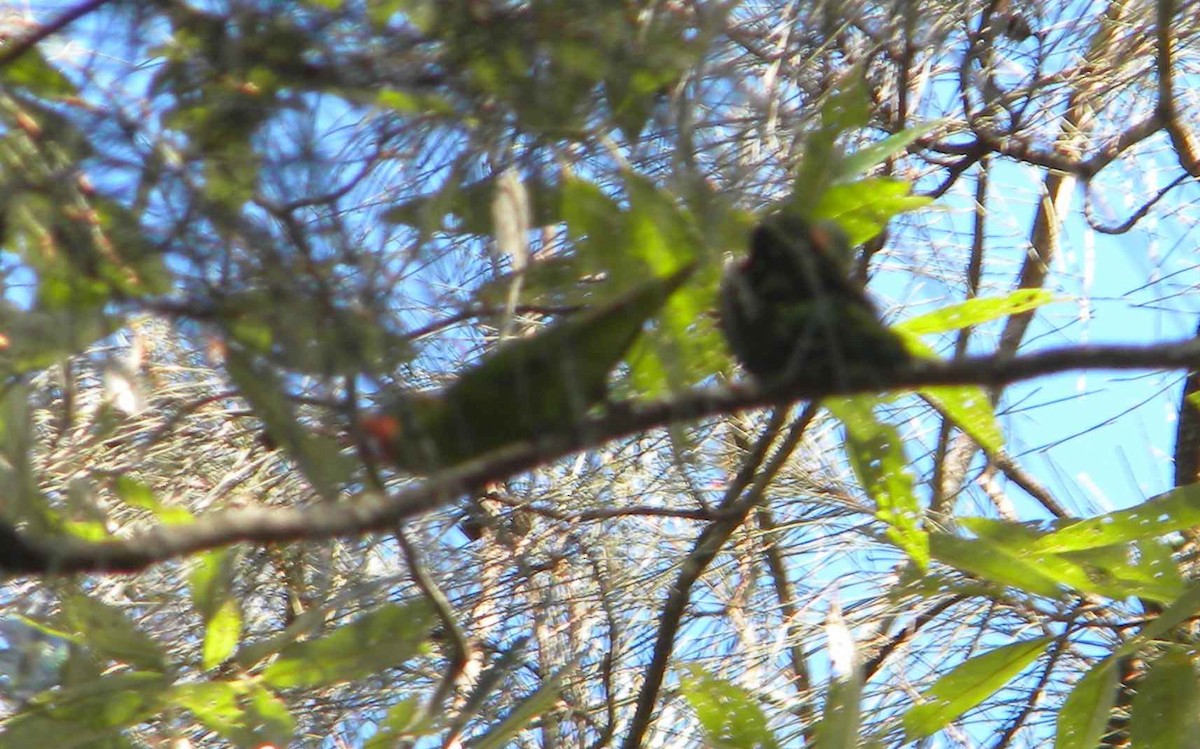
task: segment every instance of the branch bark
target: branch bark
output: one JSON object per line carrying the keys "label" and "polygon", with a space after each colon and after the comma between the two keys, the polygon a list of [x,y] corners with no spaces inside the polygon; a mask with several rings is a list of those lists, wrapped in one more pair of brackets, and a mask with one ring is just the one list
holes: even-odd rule
{"label": "branch bark", "polygon": [[1148,346],[1121,345],[1064,347],[1016,357],[994,356],[973,357],[955,361],[918,361],[891,374],[885,382],[869,371],[824,388],[781,386],[763,389],[752,385],[700,389],[653,402],[613,404],[606,413],[584,419],[567,430],[532,442],[510,445],[442,473],[413,488],[391,494],[366,492],[346,501],[301,508],[251,508],[218,512],[189,525],[160,526],[124,539],[94,543],[65,537],[32,538],[0,523],[0,570],[12,574],[70,574],[90,572],[135,572],[164,561],[238,542],[267,543],[389,532],[396,523],[451,503],[470,487],[504,479],[575,452],[658,427],[782,403],[885,390],[907,390],[936,385],[981,385],[997,387],[1056,373],[1079,369],[1112,370],[1200,369],[1200,338]]}

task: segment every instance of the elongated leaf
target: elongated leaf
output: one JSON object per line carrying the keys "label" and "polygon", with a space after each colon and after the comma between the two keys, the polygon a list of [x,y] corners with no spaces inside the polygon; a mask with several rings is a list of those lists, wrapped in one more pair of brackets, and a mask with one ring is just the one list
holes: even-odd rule
{"label": "elongated leaf", "polygon": [[1055,301],[1053,294],[1043,289],[1019,289],[1005,296],[972,299],[903,321],[894,326],[896,329],[920,335],[958,330],[1031,310]]}
{"label": "elongated leaf", "polygon": [[1196,746],[1200,733],[1200,687],[1192,654],[1184,646],[1172,646],[1150,664],[1149,671],[1140,682],[1131,706],[1130,723],[1130,746],[1136,749],[1190,749]]}
{"label": "elongated leaf", "polygon": [[204,553],[197,558],[196,569],[192,570],[192,604],[204,619],[204,643],[202,654],[204,669],[213,669],[236,652],[241,636],[242,619],[240,602],[234,598],[230,589],[236,555],[227,548]]}
{"label": "elongated leaf", "polygon": [[1160,536],[1172,532],[1200,526],[1200,484],[1191,484],[1160,495],[1134,507],[1110,513],[1074,523],[1041,539],[1037,544],[1038,550],[1059,552],[1099,547]]}
{"label": "elongated leaf", "polygon": [[195,519],[185,507],[174,507],[163,505],[157,498],[149,486],[126,475],[117,476],[114,487],[118,497],[127,504],[150,511],[162,522],[166,524],[182,524],[190,522]]}
{"label": "elongated leaf", "polygon": [[242,615],[239,603],[231,595],[230,587],[236,555],[230,549],[219,549],[198,556],[190,581],[193,605],[203,618],[205,626],[202,654],[202,662],[205,669],[213,668],[227,659],[237,649],[242,629]]}
{"label": "elongated leaf", "polygon": [[861,68],[842,80],[841,85],[824,100],[821,109],[821,121],[816,129],[808,133],[804,140],[803,158],[796,173],[794,195],[821,195],[845,173],[841,165],[845,159],[838,141],[847,131],[859,128],[868,123],[870,103]]}
{"label": "elongated leaf", "polygon": [[[387,210],[383,217],[386,221],[432,230],[443,229],[445,217],[450,216],[456,220],[455,226],[460,232],[487,235],[493,234],[495,229],[492,211],[492,200],[495,193],[498,176],[492,176],[463,186],[450,181],[436,193],[411,199]],[[562,220],[561,206],[563,197],[559,187],[534,180],[526,180],[523,184],[527,193],[532,227],[543,226],[556,223]],[[451,174],[451,179],[461,179],[461,173]]]}
{"label": "elongated leaf", "polygon": [[551,326],[535,336],[518,339],[501,346],[437,394],[402,394],[385,404],[385,414],[365,420],[364,428],[377,438],[386,454],[398,465],[415,473],[428,473],[524,440],[534,440],[565,429],[604,399],[611,372],[625,356],[645,325],[691,274],[693,266],[687,266],[666,277],[653,278],[616,297]]}
{"label": "elongated leaf", "polygon": [[191,711],[204,725],[236,743],[240,741],[239,730],[244,730],[243,712],[238,702],[245,690],[241,685],[224,681],[206,681],[179,685],[170,690],[167,696],[168,701]]}
{"label": "elongated leaf", "polygon": [[1068,589],[1058,582],[1044,570],[997,544],[981,539],[966,539],[947,533],[934,532],[929,537],[931,554],[933,558],[988,581],[1004,586],[1009,586],[1050,598],[1060,598]]}
{"label": "elongated leaf", "polygon": [[1115,701],[1118,675],[1114,659],[1109,658],[1095,665],[1074,687],[1059,713],[1055,738],[1055,749],[1093,749],[1099,745]]}
{"label": "elongated leaf", "polygon": [[1200,584],[1193,584],[1156,617],[1141,628],[1137,634],[1124,642],[1115,652],[1113,656],[1132,654],[1156,639],[1162,638],[1178,625],[1200,612]]}
{"label": "elongated leaf", "polygon": [[840,177],[848,178],[860,175],[891,158],[902,154],[913,142],[943,126],[944,121],[933,120],[932,121],[908,128],[858,150],[846,158],[841,164]]}
{"label": "elongated leaf", "polygon": [[925,702],[909,709],[902,718],[907,741],[914,741],[931,735],[979,704],[1005,685],[1036,659],[1055,638],[1048,636],[1032,640],[1013,643],[968,660],[937,680],[923,695]]}
{"label": "elongated leaf", "polygon": [[317,639],[294,644],[284,649],[279,658],[266,669],[262,678],[267,685],[280,688],[325,686],[364,677],[398,665],[419,654],[434,622],[434,615],[430,607],[421,600],[403,604],[390,605],[371,612]]}
{"label": "elongated leaf", "polygon": [[196,556],[195,565],[190,577],[190,588],[193,606],[206,618],[212,615],[222,604],[229,592],[235,555],[229,549],[219,549]]}
{"label": "elongated leaf", "polygon": [[262,419],[270,436],[280,445],[285,446],[315,490],[327,501],[336,500],[339,486],[348,479],[350,467],[337,446],[329,440],[317,436],[300,424],[277,376],[266,367],[255,364],[249,355],[232,345],[227,352],[226,365],[230,376],[238,386],[241,395],[250,403],[258,417]]}
{"label": "elongated leaf", "polygon": [[243,620],[240,606],[233,599],[227,599],[222,604],[206,622],[202,654],[202,664],[205,669],[213,668],[226,660],[236,650],[241,636]]}
{"label": "elongated leaf", "polygon": [[279,697],[257,684],[253,684],[245,704],[250,726],[254,726],[256,735],[262,738],[264,744],[288,745],[293,737],[295,726],[295,721],[287,706]]}
{"label": "elongated leaf", "polygon": [[161,672],[165,670],[167,659],[165,653],[155,641],[143,632],[117,608],[81,594],[64,596],[61,617],[75,633],[86,638],[87,644],[100,655],[135,666],[146,671]]}
{"label": "elongated leaf", "polygon": [[386,717],[377,725],[377,732],[364,744],[364,749],[389,749],[399,745],[400,740],[426,734],[432,731],[432,727],[428,725],[416,725],[417,718],[421,713],[421,700],[416,697],[409,697],[389,707]]}
{"label": "elongated leaf", "polygon": [[865,491],[876,503],[877,517],[888,525],[888,537],[907,553],[922,569],[927,568],[930,556],[928,537],[920,526],[921,512],[914,490],[913,480],[898,430],[877,420],[871,408],[874,398],[859,398],[828,399],[825,406],[846,426],[847,436],[846,445],[852,466]]}
{"label": "elongated leaf", "polygon": [[44,693],[34,698],[31,707],[36,708],[24,712],[7,721],[0,735],[0,749],[26,749],[30,747],[52,747],[63,749],[98,745],[93,742],[118,740],[120,729],[137,724],[161,710],[167,681],[160,673],[135,672],[101,676],[84,684]]}
{"label": "elongated leaf", "polygon": [[1173,600],[1184,592],[1185,584],[1169,549],[1163,544],[1153,541],[1144,541],[1057,554],[1035,553],[1036,558],[1057,559],[1079,566],[1087,577],[1087,582],[1076,586],[1080,592],[1105,596],[1117,600],[1133,597],[1164,602]]}
{"label": "elongated leaf", "polygon": [[[929,198],[912,194],[912,185],[904,180],[878,177],[831,185],[821,196],[815,206],[804,206],[803,215],[811,214],[813,218],[835,220],[843,228],[851,245],[859,245],[877,236],[893,217],[901,213],[914,210],[928,204]],[[811,192],[804,191],[796,194],[791,201],[799,210],[801,201],[811,200]]]}
{"label": "elongated leaf", "polygon": [[[1040,541],[1048,534],[1034,525],[984,518],[960,518],[960,525],[981,537],[982,542],[996,545],[998,553],[1019,560],[1062,586],[1079,592],[1100,595],[1119,600],[1131,597],[1147,598],[1158,601],[1172,600],[1183,592],[1184,585],[1168,548],[1153,541],[1118,544],[1057,553],[1042,550]],[[1051,528],[1068,526],[1069,520],[1043,525]]]}
{"label": "elongated leaf", "polygon": [[1003,435],[990,400],[982,387],[975,386],[940,386],[921,388],[919,393],[926,398],[959,429],[972,439],[990,454],[995,454],[1003,450]]}
{"label": "elongated leaf", "polygon": [[501,747],[513,745],[511,741],[535,719],[552,709],[560,697],[563,679],[575,669],[574,663],[558,671],[542,683],[537,690],[512,708],[502,721],[474,743],[474,749],[497,749]]}
{"label": "elongated leaf", "polygon": [[0,68],[0,79],[5,86],[22,87],[39,96],[47,97],[58,95],[68,95],[76,93],[76,87],[55,68],[48,63],[38,47],[32,47],[24,51],[21,56]]}

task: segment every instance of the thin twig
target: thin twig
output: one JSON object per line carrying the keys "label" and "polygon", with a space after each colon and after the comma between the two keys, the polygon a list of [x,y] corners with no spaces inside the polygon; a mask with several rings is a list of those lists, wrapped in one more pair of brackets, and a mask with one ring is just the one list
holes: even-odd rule
{"label": "thin twig", "polygon": [[0,53],[0,69],[14,62],[38,44],[53,34],[60,31],[73,22],[107,4],[111,0],[88,0],[47,23],[41,25],[28,35],[14,41]]}

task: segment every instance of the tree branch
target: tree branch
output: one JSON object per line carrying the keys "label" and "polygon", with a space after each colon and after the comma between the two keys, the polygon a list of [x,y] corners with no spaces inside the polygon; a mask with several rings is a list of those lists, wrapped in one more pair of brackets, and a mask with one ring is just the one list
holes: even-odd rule
{"label": "tree branch", "polygon": [[56,18],[41,25],[31,33],[19,39],[15,40],[0,53],[0,69],[14,62],[35,46],[53,34],[62,30],[67,26],[75,21],[107,4],[111,0],[88,0],[62,14]]}
{"label": "tree branch", "polygon": [[936,385],[983,385],[996,387],[1070,370],[1200,369],[1200,338],[1146,346],[1111,345],[1057,348],[1017,357],[987,356],[951,361],[919,361],[887,375],[867,372],[825,388],[792,386],[761,388],[749,385],[693,390],[678,396],[645,403],[614,403],[607,412],[579,421],[570,430],[509,446],[465,463],[406,490],[390,494],[368,491],[350,500],[301,508],[251,508],[218,512],[189,525],[161,526],[120,540],[92,543],[66,537],[32,538],[0,523],[0,569],[15,574],[68,574],[86,572],[134,572],[163,561],[238,542],[265,543],[359,535],[393,530],[395,523],[451,503],[469,487],[501,480],[578,451],[657,427],[793,401],[884,390],[907,390]]}

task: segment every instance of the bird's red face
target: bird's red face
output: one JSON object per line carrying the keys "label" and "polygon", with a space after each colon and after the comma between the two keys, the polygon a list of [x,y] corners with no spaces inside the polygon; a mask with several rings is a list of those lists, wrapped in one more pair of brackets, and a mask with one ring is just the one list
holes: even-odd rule
{"label": "bird's red face", "polygon": [[369,450],[377,457],[383,459],[392,459],[402,432],[402,428],[399,420],[391,415],[376,413],[372,413],[362,417],[359,422],[359,426],[365,438]]}

